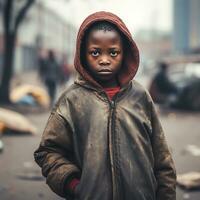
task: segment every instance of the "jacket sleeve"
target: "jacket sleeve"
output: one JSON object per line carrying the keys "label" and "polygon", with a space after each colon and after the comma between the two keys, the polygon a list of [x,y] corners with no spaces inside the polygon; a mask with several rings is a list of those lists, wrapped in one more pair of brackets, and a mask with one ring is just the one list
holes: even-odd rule
{"label": "jacket sleeve", "polygon": [[74,160],[73,143],[72,141],[73,129],[71,125],[70,120],[67,116],[70,116],[66,106],[61,103],[61,107],[59,104],[52,112],[49,118],[45,129],[43,133],[42,139],[39,147],[34,153],[34,157],[36,162],[42,169],[42,173],[45,178],[46,176],[46,181],[50,188],[61,197],[65,197],[72,194],[67,194],[66,187],[67,182],[71,180],[74,177],[80,178],[80,170],[75,164]]}
{"label": "jacket sleeve", "polygon": [[157,189],[156,200],[175,200],[176,198],[176,173],[174,164],[166,142],[165,136],[159,120],[152,100],[149,94],[148,95],[148,102],[150,106],[150,116],[152,128],[152,148],[154,156],[154,171],[157,182]]}

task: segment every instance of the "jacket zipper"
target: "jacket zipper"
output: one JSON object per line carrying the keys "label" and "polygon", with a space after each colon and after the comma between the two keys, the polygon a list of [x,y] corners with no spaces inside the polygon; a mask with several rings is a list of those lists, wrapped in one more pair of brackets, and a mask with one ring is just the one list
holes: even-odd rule
{"label": "jacket zipper", "polygon": [[117,139],[115,133],[115,109],[116,107],[115,102],[114,100],[110,101],[109,99],[110,105],[110,118],[109,135],[109,144],[110,156],[111,168],[112,174],[113,192],[113,200],[121,200],[119,192],[120,192],[119,181],[120,176],[119,175],[119,158],[117,144]]}

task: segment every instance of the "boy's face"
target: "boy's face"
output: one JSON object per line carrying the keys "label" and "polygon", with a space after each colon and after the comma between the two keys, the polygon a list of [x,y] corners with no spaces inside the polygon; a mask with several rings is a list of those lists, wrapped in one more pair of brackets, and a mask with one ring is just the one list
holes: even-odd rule
{"label": "boy's face", "polygon": [[120,69],[122,64],[123,52],[122,40],[119,33],[118,32],[114,30],[110,31],[100,30],[94,30],[89,33],[88,38],[86,42],[86,60],[89,70],[96,80],[101,84],[106,87],[112,87],[117,86],[117,82],[116,75],[118,73]]}

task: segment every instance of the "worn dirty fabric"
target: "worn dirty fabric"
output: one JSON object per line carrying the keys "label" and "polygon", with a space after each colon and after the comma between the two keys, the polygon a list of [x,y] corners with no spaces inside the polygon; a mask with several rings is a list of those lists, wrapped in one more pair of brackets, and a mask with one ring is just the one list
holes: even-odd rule
{"label": "worn dirty fabric", "polygon": [[[39,148],[35,151],[34,155],[36,161],[42,169],[42,173],[46,178],[47,183],[54,192],[68,200],[176,200],[175,192],[176,178],[174,166],[169,150],[167,146],[164,134],[156,113],[153,103],[149,95],[140,84],[132,80],[137,70],[139,63],[139,52],[129,32],[122,21],[116,16],[110,13],[104,12],[99,12],[90,16],[85,20],[80,28],[78,36],[75,60],[75,66],[80,75],[73,85],[64,92],[53,109],[46,125]],[[81,50],[81,42],[85,32],[92,23],[104,20],[108,21],[116,25],[128,42],[127,50],[125,54],[122,70],[118,77],[120,84],[120,91],[115,95],[111,101],[103,89],[90,75],[80,61]],[[67,192],[65,188],[68,181],[75,177],[81,180],[74,193]]]}

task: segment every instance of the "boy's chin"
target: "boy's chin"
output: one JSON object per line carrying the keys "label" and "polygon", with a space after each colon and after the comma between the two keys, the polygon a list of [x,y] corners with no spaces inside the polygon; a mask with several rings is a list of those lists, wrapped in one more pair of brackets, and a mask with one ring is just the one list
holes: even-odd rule
{"label": "boy's chin", "polygon": [[115,87],[117,84],[116,78],[114,77],[104,77],[106,76],[99,78],[98,77],[97,82],[104,87]]}
{"label": "boy's chin", "polygon": [[100,82],[109,82],[114,80],[112,79],[116,79],[110,74],[105,74],[101,76],[96,77],[98,78],[96,79]]}

